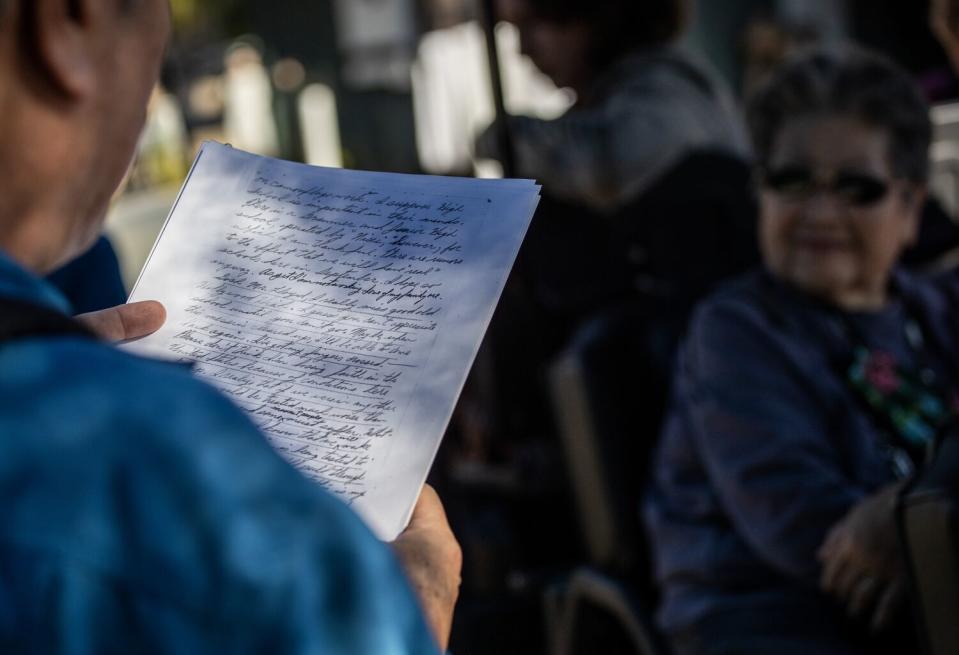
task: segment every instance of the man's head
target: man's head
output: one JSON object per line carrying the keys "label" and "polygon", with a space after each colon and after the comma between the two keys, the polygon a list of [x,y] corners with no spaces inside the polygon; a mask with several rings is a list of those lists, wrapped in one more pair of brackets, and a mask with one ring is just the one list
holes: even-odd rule
{"label": "man's head", "polygon": [[144,121],[150,93],[156,82],[170,27],[169,0],[0,0],[0,176],[3,201],[0,205],[0,248],[34,271],[44,273],[82,251],[97,234],[111,196],[119,184],[132,157]]}

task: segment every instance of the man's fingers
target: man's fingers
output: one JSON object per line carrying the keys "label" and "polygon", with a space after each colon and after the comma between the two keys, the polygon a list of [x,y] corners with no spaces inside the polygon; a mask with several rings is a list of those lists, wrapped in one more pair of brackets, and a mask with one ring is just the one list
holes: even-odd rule
{"label": "man's fingers", "polygon": [[435,491],[427,485],[423,489],[415,507],[410,524],[404,532],[391,544],[420,602],[428,623],[442,650],[446,649],[452,625],[452,620],[461,580],[462,552],[450,528],[441,502]]}
{"label": "man's fingers", "polygon": [[164,306],[156,301],[144,301],[120,306],[116,309],[123,325],[123,339],[127,340],[139,338],[150,335],[162,327],[166,319],[166,311]]}
{"label": "man's fingers", "polygon": [[437,525],[448,526],[448,521],[441,501],[435,490],[429,485],[424,485],[418,500],[414,508],[412,517],[410,523],[411,527],[433,526]]}
{"label": "man's fingers", "polygon": [[140,338],[156,332],[163,324],[166,318],[166,311],[161,303],[154,301],[145,301],[121,306],[77,316],[76,318],[102,339],[111,342],[120,342]]}

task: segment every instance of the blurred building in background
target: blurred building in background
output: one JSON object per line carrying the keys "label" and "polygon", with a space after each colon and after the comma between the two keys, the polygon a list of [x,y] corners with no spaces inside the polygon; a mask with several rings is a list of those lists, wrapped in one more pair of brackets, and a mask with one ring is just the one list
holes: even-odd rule
{"label": "blurred building in background", "polygon": [[[469,0],[269,0],[173,0],[177,28],[160,87],[155,91],[150,117],[125,193],[118,199],[107,228],[118,250],[128,286],[133,284],[200,143],[212,138],[251,152],[319,165],[401,172],[496,176],[496,163],[477,161],[473,155],[474,138],[492,122],[494,113],[485,37],[476,6]],[[516,29],[503,23],[496,30],[508,111],[547,117],[560,115],[573,101],[568,93],[557,89],[520,54]]]}

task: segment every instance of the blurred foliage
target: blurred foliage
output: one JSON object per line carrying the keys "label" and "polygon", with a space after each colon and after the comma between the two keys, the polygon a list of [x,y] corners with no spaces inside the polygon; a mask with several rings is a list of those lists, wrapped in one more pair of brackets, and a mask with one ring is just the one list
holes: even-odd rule
{"label": "blurred foliage", "polygon": [[175,24],[178,30],[190,31],[231,22],[235,17],[240,4],[239,0],[171,0],[172,11]]}

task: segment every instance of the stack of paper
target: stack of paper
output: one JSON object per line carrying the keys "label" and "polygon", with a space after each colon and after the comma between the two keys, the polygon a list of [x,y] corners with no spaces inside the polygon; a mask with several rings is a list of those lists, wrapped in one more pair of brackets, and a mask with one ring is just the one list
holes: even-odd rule
{"label": "stack of paper", "polygon": [[445,178],[325,169],[260,157],[209,142],[202,149],[130,298],[160,300],[168,310],[168,322],[157,334],[125,347],[146,355],[196,362],[195,371],[243,406],[287,459],[352,505],[382,539],[392,539],[405,527],[539,200],[539,188],[531,181]]}

